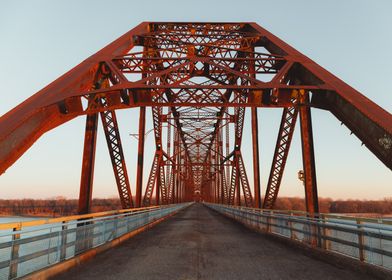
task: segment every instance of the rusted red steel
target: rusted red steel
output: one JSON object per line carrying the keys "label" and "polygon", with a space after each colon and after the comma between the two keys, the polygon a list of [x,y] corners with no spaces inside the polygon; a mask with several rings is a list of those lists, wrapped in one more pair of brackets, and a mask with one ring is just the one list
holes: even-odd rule
{"label": "rusted red steel", "polygon": [[259,149],[258,127],[258,121],[257,108],[251,108],[252,128],[252,146],[253,162],[253,166],[254,188],[254,207],[259,208],[261,208],[261,196],[260,191],[261,193],[260,185],[261,187],[260,178],[260,170]]}
{"label": "rusted red steel", "polygon": [[[165,181],[167,185],[167,203],[171,203],[172,189],[171,173],[172,165],[170,164],[165,164],[166,171],[165,177]],[[169,119],[166,120],[167,124],[167,130],[166,128],[167,133],[166,152],[168,159],[171,159],[172,141],[172,127]],[[170,115],[170,107],[169,110],[168,115]],[[170,163],[170,160],[166,161]]]}
{"label": "rusted red steel", "polygon": [[304,174],[305,198],[307,211],[311,213],[319,213],[317,186],[315,160],[314,151],[313,136],[311,114],[311,110],[309,104],[309,96],[308,92],[301,92],[299,98],[299,109],[300,121],[301,135],[302,151]]}
{"label": "rusted red steel", "polygon": [[[240,205],[242,199],[248,207],[254,204],[241,151],[243,119],[246,107],[253,107],[253,124],[257,107],[283,108],[294,108],[297,92],[309,93],[300,107],[302,140],[308,211],[317,211],[317,193],[310,114],[310,106],[328,110],[348,126],[385,165],[392,170],[392,115],[384,110],[306,57],[255,23],[186,23],[144,22],[86,60],[39,92],[0,118],[0,173],[4,172],[44,133],[80,115],[92,116],[100,112],[113,112],[118,109],[141,107],[152,107],[155,142],[155,155],[142,202],[141,203],[144,135],[145,121],[140,120],[137,179],[136,204],[150,205],[155,196],[156,203],[168,203],[172,201],[203,200],[203,192],[213,201]],[[255,206],[260,204],[259,191],[258,133],[255,129],[252,135],[254,156]],[[88,180],[92,173],[91,152],[87,152],[83,164],[89,168],[83,170],[81,192],[88,197],[91,190]],[[278,187],[272,188],[270,182],[267,187],[268,198],[267,202],[276,198]],[[234,124],[232,134],[226,134],[220,141],[219,134]],[[177,137],[162,138],[168,131]],[[234,147],[230,150],[229,138],[234,139]],[[93,106],[83,106],[89,100],[94,100]],[[84,207],[88,207],[87,199],[83,199]],[[100,86],[104,80],[109,81],[104,86]],[[91,142],[84,148],[93,147]]]}
{"label": "rusted red steel", "polygon": [[135,198],[136,207],[141,207],[142,205],[142,193],[143,177],[144,155],[145,132],[145,112],[146,108],[144,107],[140,107],[139,120],[138,146],[137,168],[136,183],[136,200]]}
{"label": "rusted red steel", "polygon": [[263,203],[263,208],[271,209],[274,205],[278,195],[280,186],[284,171],[292,140],[297,118],[298,112],[297,106],[294,107],[284,108],[283,112],[277,140],[274,154],[269,177],[267,185],[265,197]]}
{"label": "rusted red steel", "polygon": [[246,171],[245,165],[243,160],[242,153],[240,153],[238,159],[238,167],[239,175],[241,182],[242,189],[245,203],[245,206],[250,207],[254,207],[253,197],[251,191],[250,185],[248,179],[248,177]]}
{"label": "rusted red steel", "polygon": [[[152,202],[153,201],[151,201],[154,190],[156,183],[158,175],[159,166],[159,162],[160,162],[162,157],[160,153],[159,152],[155,152],[155,153],[149,177],[148,178],[144,196],[143,199],[143,206],[150,206]],[[155,196],[159,198],[159,192],[157,192]]]}
{"label": "rusted red steel", "polygon": [[235,108],[235,113],[234,117],[235,121],[234,138],[235,136],[234,144],[232,169],[231,174],[231,180],[229,192],[229,204],[241,205],[241,185],[242,187],[243,193],[246,206],[251,207],[253,206],[253,199],[248,180],[243,162],[241,151],[242,139],[244,122],[245,114],[245,108],[237,107],[239,108]]}
{"label": "rusted red steel", "polygon": [[[10,166],[44,133],[72,119],[81,114],[65,114],[59,111],[59,102],[65,102],[77,92],[90,91],[95,80],[95,75],[97,71],[100,61],[104,61],[103,57],[110,56],[120,55],[125,53],[134,46],[132,38],[133,35],[147,30],[148,23],[142,23],[137,27],[124,35],[56,80],[52,83],[1,117],[0,124],[0,174],[4,172]],[[76,102],[67,103],[76,105],[79,111],[83,107],[79,98]]]}
{"label": "rusted red steel", "polygon": [[108,147],[114,173],[119,194],[121,204],[124,209],[132,208],[134,205],[133,203],[129,180],[121,140],[116,115],[114,111],[108,111],[100,113],[104,131]]}
{"label": "rusted red steel", "polygon": [[96,145],[97,137],[98,115],[99,114],[95,113],[87,115],[86,119],[86,123],[84,145],[82,167],[81,179],[80,188],[78,210],[78,214],[86,214],[90,212],[91,208],[93,185],[94,171],[95,161]]}

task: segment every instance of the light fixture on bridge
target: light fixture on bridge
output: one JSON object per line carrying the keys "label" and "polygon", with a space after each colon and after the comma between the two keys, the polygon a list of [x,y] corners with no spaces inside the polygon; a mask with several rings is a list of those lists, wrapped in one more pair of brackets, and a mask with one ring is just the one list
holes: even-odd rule
{"label": "light fixture on bridge", "polygon": [[298,179],[303,182],[305,181],[305,175],[303,170],[299,170],[298,173]]}

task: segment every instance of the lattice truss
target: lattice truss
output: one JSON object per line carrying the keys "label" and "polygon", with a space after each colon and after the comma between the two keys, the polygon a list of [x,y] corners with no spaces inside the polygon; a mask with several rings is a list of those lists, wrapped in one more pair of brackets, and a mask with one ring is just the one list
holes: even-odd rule
{"label": "lattice truss", "polygon": [[[164,103],[174,104],[165,113],[161,106],[152,106],[156,146],[156,154],[149,178],[144,198],[144,205],[150,205],[154,186],[165,203],[174,202],[175,193],[182,190],[188,199],[194,199],[199,196],[207,200],[220,197],[223,202],[234,204],[235,192],[239,201],[241,197],[240,187],[246,205],[252,206],[252,196],[240,149],[245,111],[244,107],[236,107],[231,113],[224,104],[229,103],[239,106],[248,101],[249,89],[243,86],[250,86],[256,82],[255,73],[277,73],[276,62],[283,60],[267,53],[256,53],[251,44],[259,39],[251,33],[241,30],[244,27],[239,24],[229,25],[177,25],[163,24],[154,26],[154,31],[137,38],[144,43],[144,50],[137,53],[131,52],[117,61],[118,68],[123,69],[129,73],[145,73],[146,85],[157,86],[152,91],[152,99],[155,104]],[[222,146],[222,130],[229,129],[230,123],[234,128],[236,152],[228,150],[225,155]],[[166,151],[162,147],[162,122],[167,128],[167,140]],[[171,141],[172,129],[178,139]],[[176,186],[181,182],[187,182],[182,186]],[[225,139],[229,145],[229,136]],[[229,85],[233,88],[223,88]],[[175,106],[179,104],[187,106]]]}
{"label": "lattice truss", "polygon": [[[136,107],[151,107],[155,142],[155,153],[148,179],[141,192],[142,172],[138,172],[138,186],[136,206],[151,205],[154,201],[158,204],[194,200],[204,200],[232,204],[254,206],[254,201],[242,153],[243,130],[246,107],[283,107],[283,113],[263,207],[272,208],[277,196],[297,117],[301,116],[301,131],[307,202],[311,203],[317,198],[313,152],[310,106],[328,110],[349,127],[384,164],[392,169],[392,119],[390,114],[303,55],[255,23],[142,23],[94,55],[2,117],[0,122],[1,174],[11,165],[45,132],[80,115],[88,115],[83,162],[81,189],[91,189],[97,121],[96,115],[100,114],[103,125],[119,193],[124,208],[134,207],[115,110]],[[139,144],[139,169],[143,166],[143,155]],[[258,157],[254,161],[254,172],[258,176]],[[143,129],[139,133],[144,133],[144,119],[140,119]],[[255,176],[255,183],[260,178]]]}

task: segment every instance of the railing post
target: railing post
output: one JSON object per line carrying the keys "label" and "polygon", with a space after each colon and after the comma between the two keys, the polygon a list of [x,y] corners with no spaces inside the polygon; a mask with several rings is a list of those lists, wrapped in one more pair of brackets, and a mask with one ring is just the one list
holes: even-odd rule
{"label": "railing post", "polygon": [[322,239],[321,235],[320,218],[320,214],[317,213],[313,219],[316,224],[314,226],[314,231],[313,231],[317,236],[315,238],[317,241],[317,247],[322,248]]}
{"label": "railing post", "polygon": [[118,230],[118,221],[119,223],[118,219],[120,218],[116,217],[115,217],[114,221],[113,230],[113,238],[114,240],[117,236]]}
{"label": "railing post", "polygon": [[66,222],[63,222],[61,236],[61,240],[60,257],[60,261],[61,261],[65,260],[66,256],[67,242],[67,228]]}
{"label": "railing post", "polygon": [[364,254],[364,236],[362,230],[362,221],[358,219],[357,220],[358,236],[358,240],[359,258],[362,263],[365,259]]}
{"label": "railing post", "polygon": [[[20,239],[20,235],[19,233],[15,234],[14,232],[12,239],[11,257],[10,260],[9,279],[13,279],[17,277],[18,266],[19,250],[20,245],[15,243],[17,242],[16,241]],[[20,231],[22,227],[18,226],[14,228],[13,227],[13,232]]]}
{"label": "railing post", "polygon": [[130,232],[130,225],[131,215],[127,215],[126,218],[127,232],[127,233]]}
{"label": "railing post", "polygon": [[264,230],[264,227],[262,222],[264,221],[263,210],[259,210],[258,212],[257,221],[258,227],[260,231]]}
{"label": "railing post", "polygon": [[107,225],[107,221],[105,220],[104,219],[103,224],[102,228],[103,226],[102,237],[102,243],[105,243],[106,241],[105,237],[106,233]]}
{"label": "railing post", "polygon": [[270,210],[269,215],[267,219],[267,232],[270,233],[272,232],[272,227],[271,223],[273,212],[274,211],[271,211]]}
{"label": "railing post", "polygon": [[327,237],[328,231],[326,227],[326,218],[324,214],[321,214],[320,216],[322,220],[323,225],[322,230],[322,247],[324,250],[328,250],[328,246],[327,241],[328,243]]}
{"label": "railing post", "polygon": [[294,240],[295,239],[295,235],[293,229],[292,220],[293,214],[291,211],[290,213],[288,225],[290,229],[290,236],[291,240]]}
{"label": "railing post", "polygon": [[93,231],[94,230],[89,227],[94,224],[93,223],[92,221],[82,222],[80,222],[86,219],[79,219],[78,221],[81,223],[77,223],[76,227],[75,254],[81,253],[82,252],[92,247],[92,240],[90,240],[90,237],[93,236]]}

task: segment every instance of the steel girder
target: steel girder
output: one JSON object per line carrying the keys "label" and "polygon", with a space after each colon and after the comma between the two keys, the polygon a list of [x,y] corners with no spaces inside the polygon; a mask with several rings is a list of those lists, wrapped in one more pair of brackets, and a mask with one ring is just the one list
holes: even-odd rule
{"label": "steel girder", "polygon": [[284,108],[277,140],[270,173],[268,181],[267,186],[266,192],[263,204],[263,208],[267,208],[271,209],[273,207],[278,195],[280,185],[285,167],[296,123],[298,112],[297,107],[291,107],[287,108]]}
{"label": "steel girder", "polygon": [[129,180],[122,146],[120,136],[116,115],[114,111],[106,111],[100,113],[103,126],[111,160],[114,173],[120,198],[121,204],[124,209],[131,208],[133,207],[133,203]]}
{"label": "steel girder", "polygon": [[[359,138],[388,168],[392,169],[392,115],[300,53],[255,23],[152,23],[144,22],[86,60],[0,118],[0,173],[4,172],[44,133],[80,115],[87,115],[91,126],[93,117],[100,113],[110,122],[105,127],[107,134],[115,126],[114,133],[109,134],[109,148],[121,196],[128,202],[132,201],[128,181],[125,177],[125,161],[115,153],[121,146],[112,143],[120,143],[116,125],[111,121],[116,109],[152,107],[156,150],[143,201],[143,205],[150,205],[155,191],[156,203],[207,199],[233,204],[235,197],[238,205],[242,198],[246,205],[254,205],[241,151],[242,125],[246,107],[284,108],[287,113],[296,107],[295,98],[303,98],[298,109],[301,116],[301,128],[306,194],[309,211],[317,211],[317,192],[311,124],[310,107],[328,110],[349,127]],[[85,210],[92,190],[92,175],[94,164],[94,136],[89,128],[86,137],[81,188],[81,203]],[[268,183],[266,206],[271,207],[276,196],[283,168],[277,166],[285,162],[277,151],[271,173],[278,174],[276,183]],[[136,205],[141,204],[143,163],[138,162]],[[254,168],[258,168],[258,140],[254,134]],[[276,150],[284,146],[283,139],[291,134],[281,131]],[[138,159],[143,161],[144,140],[139,140]],[[140,121],[139,139],[145,125]],[[234,138],[234,148],[230,150],[230,138]],[[287,157],[288,147],[282,152]],[[229,127],[234,124],[231,135]]]}
{"label": "steel girder", "polygon": [[91,208],[92,195],[93,187],[93,181],[95,161],[95,157],[97,136],[98,117],[98,113],[87,115],[86,119],[86,123],[83,155],[81,179],[79,196],[78,213],[81,214],[86,214],[90,212]]}
{"label": "steel girder", "polygon": [[[113,169],[119,194],[122,207],[126,209],[133,207],[132,196],[124,157],[116,115],[114,111],[102,111],[100,114],[105,135],[108,147]],[[81,214],[90,213],[92,196],[95,159],[95,154],[97,133],[98,115],[99,114],[95,113],[87,116],[84,149],[82,165],[82,170],[80,191],[78,212]],[[105,65],[101,64],[96,74],[96,81],[94,84],[94,88],[109,87],[109,79],[113,77],[105,70]],[[93,107],[97,106],[98,100],[89,97],[88,106]],[[106,102],[106,100],[101,100],[102,102]]]}

